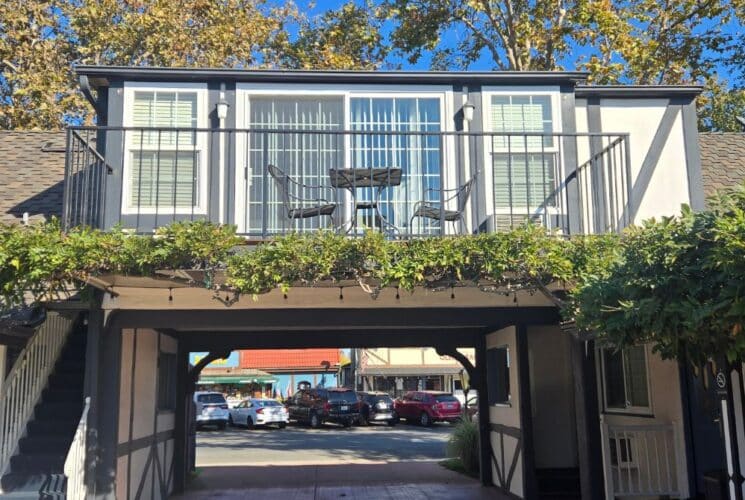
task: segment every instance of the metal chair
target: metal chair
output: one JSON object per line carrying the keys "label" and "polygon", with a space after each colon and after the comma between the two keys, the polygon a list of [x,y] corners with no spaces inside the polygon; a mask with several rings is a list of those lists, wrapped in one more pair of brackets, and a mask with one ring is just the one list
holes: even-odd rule
{"label": "metal chair", "polygon": [[[464,222],[464,217],[466,206],[475,182],[479,174],[478,170],[467,182],[456,188],[452,189],[442,189],[430,188],[424,191],[425,200],[417,201],[413,208],[413,214],[410,219],[409,224],[410,229],[413,228],[413,220],[418,217],[435,220],[443,220],[446,222],[452,222],[455,229],[457,221]],[[437,201],[431,201],[425,199],[428,192],[441,193]],[[448,210],[446,208],[452,200],[457,200],[455,210]]]}
{"label": "metal chair", "polygon": [[[294,180],[280,168],[271,164],[266,167],[269,173],[276,183],[280,191],[282,198],[282,203],[288,219],[295,220],[326,216],[330,218],[334,229],[337,229],[334,214],[338,206],[336,199],[336,191],[330,186],[313,186],[300,183]],[[320,196],[316,198],[305,198],[294,195],[291,191],[297,188],[301,193],[306,190],[315,190],[319,191],[328,190],[331,194],[331,200],[324,198]]]}

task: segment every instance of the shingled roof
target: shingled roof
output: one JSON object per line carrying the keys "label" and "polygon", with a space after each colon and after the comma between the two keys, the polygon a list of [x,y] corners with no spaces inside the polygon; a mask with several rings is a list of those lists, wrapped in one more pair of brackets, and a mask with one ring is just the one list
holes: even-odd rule
{"label": "shingled roof", "polygon": [[24,213],[28,212],[31,220],[43,218],[48,219],[52,216],[60,216],[62,211],[65,158],[65,131],[0,131],[0,222],[21,222]]}
{"label": "shingled roof", "polygon": [[745,133],[699,133],[699,143],[701,154],[701,162],[704,191],[707,198],[722,190],[745,182]]}

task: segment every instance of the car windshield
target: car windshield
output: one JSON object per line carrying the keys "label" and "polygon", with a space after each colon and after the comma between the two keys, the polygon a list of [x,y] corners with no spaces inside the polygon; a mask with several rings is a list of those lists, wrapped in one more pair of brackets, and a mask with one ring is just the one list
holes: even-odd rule
{"label": "car windshield", "polygon": [[206,394],[198,395],[197,400],[199,403],[206,404],[225,404],[226,400],[222,394],[213,393],[211,394]]}
{"label": "car windshield", "polygon": [[356,394],[352,391],[329,391],[328,396],[329,401],[338,402],[348,402],[353,403],[357,402]]}
{"label": "car windshield", "polygon": [[458,399],[451,395],[438,395],[434,396],[436,402],[438,403],[449,402],[458,402]]}
{"label": "car windshield", "polygon": [[277,401],[269,400],[261,400],[254,402],[258,405],[262,407],[268,407],[281,406]]}

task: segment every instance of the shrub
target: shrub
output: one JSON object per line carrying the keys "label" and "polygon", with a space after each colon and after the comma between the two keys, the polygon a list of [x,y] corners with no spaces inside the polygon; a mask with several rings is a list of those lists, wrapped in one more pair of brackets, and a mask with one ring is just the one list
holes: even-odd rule
{"label": "shrub", "polygon": [[449,457],[459,459],[467,472],[478,473],[479,467],[479,448],[478,444],[479,434],[477,424],[467,420],[461,420],[455,427],[447,445],[447,453]]}

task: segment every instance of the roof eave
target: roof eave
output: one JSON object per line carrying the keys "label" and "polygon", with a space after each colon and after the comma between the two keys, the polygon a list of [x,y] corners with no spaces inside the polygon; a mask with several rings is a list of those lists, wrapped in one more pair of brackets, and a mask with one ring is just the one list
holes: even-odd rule
{"label": "roof eave", "polygon": [[587,72],[522,72],[508,71],[474,72],[408,71],[365,71],[331,70],[312,71],[304,70],[248,70],[221,68],[176,68],[154,67],[100,66],[81,65],[75,67],[76,75],[87,77],[93,86],[106,86],[113,80],[183,81],[228,80],[251,82],[318,83],[382,83],[395,84],[399,83],[416,84],[525,84],[548,85],[575,85],[586,81],[588,76]]}
{"label": "roof eave", "polygon": [[695,85],[578,85],[575,91],[575,95],[580,98],[587,97],[612,98],[637,98],[641,97],[656,98],[685,97],[694,98],[701,94],[704,88],[703,86]]}

